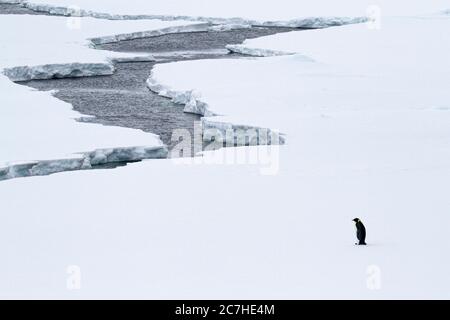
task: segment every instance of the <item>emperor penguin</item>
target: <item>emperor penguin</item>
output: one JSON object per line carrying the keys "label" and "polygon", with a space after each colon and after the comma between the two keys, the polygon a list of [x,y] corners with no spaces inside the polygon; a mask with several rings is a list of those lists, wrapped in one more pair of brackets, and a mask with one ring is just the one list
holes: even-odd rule
{"label": "emperor penguin", "polygon": [[356,245],[366,245],[365,238],[366,240],[366,230],[364,225],[360,219],[358,218],[356,218],[351,221],[354,221],[356,226],[357,231],[356,233],[359,243],[356,243]]}

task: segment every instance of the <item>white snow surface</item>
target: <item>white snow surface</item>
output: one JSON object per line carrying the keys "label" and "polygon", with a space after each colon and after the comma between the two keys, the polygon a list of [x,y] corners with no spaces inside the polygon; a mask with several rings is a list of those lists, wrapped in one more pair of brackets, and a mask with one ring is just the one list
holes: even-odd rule
{"label": "white snow surface", "polygon": [[[4,169],[16,164],[33,163],[37,161],[68,159],[75,160],[86,157],[86,153],[100,149],[104,157],[120,151],[135,150],[128,155],[131,161],[144,156],[150,147],[163,147],[159,137],[136,130],[76,122],[82,115],[73,111],[71,105],[52,97],[50,92],[40,92],[12,83],[5,75],[0,75],[0,172],[0,178],[5,175]],[[22,80],[51,77],[55,74],[62,76],[73,75],[77,76],[86,75],[111,74],[114,70],[111,59],[143,59],[146,55],[139,54],[126,54],[90,49],[88,38],[107,36],[118,34],[132,34],[136,32],[176,29],[185,26],[189,26],[193,23],[180,21],[173,22],[153,21],[112,21],[89,18],[79,18],[75,21],[62,17],[55,17],[19,15],[0,15],[0,70],[15,80]],[[11,171],[9,177],[16,176]],[[80,166],[73,163],[69,166]]]}
{"label": "white snow surface", "polygon": [[[74,161],[78,159],[84,160],[85,153],[104,148],[104,155],[111,153],[106,149],[112,149],[136,147],[136,156],[140,153],[143,147],[161,147],[162,143],[157,136],[140,131],[116,127],[103,126],[95,124],[75,122],[82,115],[72,110],[71,105],[54,98],[47,92],[40,92],[13,83],[4,76],[0,76],[0,87],[2,91],[0,98],[0,146],[0,169],[19,164],[33,163],[38,161],[70,159]],[[9,178],[14,177],[15,173],[10,173]],[[89,166],[92,164],[86,161],[85,166]]]}
{"label": "white snow surface", "polygon": [[[288,145],[270,148],[272,155],[258,165],[233,163],[221,164],[216,160],[233,159],[237,153],[264,152],[268,147],[227,149],[207,154],[189,165],[173,161],[148,161],[112,171],[87,171],[3,182],[0,186],[3,217],[0,226],[3,262],[0,266],[0,293],[2,297],[53,298],[131,298],[212,299],[331,298],[382,299],[405,298],[450,298],[449,256],[450,244],[447,238],[450,226],[450,165],[449,44],[445,36],[450,24],[448,19],[384,18],[381,30],[372,30],[363,25],[317,31],[301,31],[257,41],[257,48],[296,51],[299,55],[252,59],[191,61],[156,66],[152,79],[171,92],[189,92],[212,112],[223,115],[206,120],[248,124],[278,129],[288,135]],[[354,217],[360,217],[368,229],[367,247],[355,246]],[[71,266],[80,271],[81,290],[68,290],[66,284],[74,279]]]}
{"label": "white snow surface", "polygon": [[146,15],[156,15],[177,17],[181,16],[196,17],[239,18],[254,20],[262,22],[277,21],[284,21],[316,17],[359,17],[368,15],[376,5],[384,15],[409,15],[426,14],[450,9],[450,0],[431,0],[427,1],[419,0],[343,0],[339,1],[329,0],[280,0],[275,2],[267,0],[257,1],[253,0],[247,1],[232,0],[226,1],[188,0],[154,0],[150,1],[144,0],[98,0],[94,1],[88,0],[31,0],[29,1],[20,1],[27,3],[33,7],[39,7],[43,9],[53,8],[54,12],[66,12],[62,8],[80,9],[96,13],[105,13],[111,17],[123,15],[141,16]]}
{"label": "white snow surface", "polygon": [[[192,99],[206,103],[209,114],[223,115],[210,120],[278,129],[296,134],[297,124],[286,120],[285,116],[297,109],[301,115],[319,112],[324,114],[350,110],[363,110],[369,112],[404,110],[446,110],[449,106],[450,94],[448,90],[450,61],[447,57],[450,49],[447,32],[450,23],[449,19],[384,18],[381,30],[372,30],[364,24],[360,24],[316,30],[290,32],[246,41],[243,47],[249,51],[256,50],[258,55],[262,51],[288,52],[288,56],[254,59],[192,61],[158,65],[154,68],[149,82],[155,90],[181,101],[186,100],[192,105]],[[186,74],[190,77],[172,77],[177,73]],[[212,76],[208,70],[217,70]],[[236,96],[242,102],[236,103]]]}
{"label": "white snow surface", "polygon": [[160,29],[173,28],[175,31],[177,27],[192,25],[192,22],[180,21],[143,20],[139,21],[117,21],[103,20],[86,17],[57,17],[26,15],[0,15],[0,47],[2,54],[0,58],[0,69],[21,66],[34,66],[50,64],[85,63],[107,63],[108,59],[140,56],[144,54],[131,54],[92,49],[89,45],[91,38],[113,38],[118,35],[122,34],[128,35],[145,31],[156,31]]}

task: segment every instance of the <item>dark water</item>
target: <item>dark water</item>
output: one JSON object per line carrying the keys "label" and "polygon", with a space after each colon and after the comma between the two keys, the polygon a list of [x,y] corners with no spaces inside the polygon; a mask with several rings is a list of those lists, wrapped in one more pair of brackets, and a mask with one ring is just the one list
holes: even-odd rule
{"label": "dark water", "polygon": [[268,28],[254,27],[254,28],[225,31],[220,31],[196,32],[171,34],[148,38],[122,41],[115,43],[101,45],[97,48],[107,50],[125,52],[148,52],[152,53],[159,52],[182,51],[204,51],[218,49],[224,49],[227,44],[240,44],[247,39],[251,39],[294,30],[290,28]]}
{"label": "dark water", "polygon": [[39,15],[49,15],[43,12],[37,12],[27,8],[23,7],[18,4],[8,4],[0,3],[0,14],[20,14]]}
{"label": "dark water", "polygon": [[[156,62],[129,62],[116,64],[116,73],[110,76],[40,80],[21,82],[21,84],[41,90],[57,90],[56,97],[71,104],[76,111],[92,117],[85,117],[80,120],[106,125],[126,127],[137,129],[157,134],[171,150],[177,142],[171,142],[172,132],[176,129],[188,130],[193,138],[194,124],[200,120],[200,116],[183,112],[184,106],[173,103],[170,99],[164,98],[148,90],[146,82]],[[171,34],[154,37],[123,41],[117,43],[100,45],[98,49],[126,52],[148,52],[158,58],[159,63],[164,63],[184,60],[232,58],[241,58],[242,56],[228,53],[225,49],[226,44],[239,44],[245,40],[294,30],[286,28],[252,28],[237,30]],[[49,15],[42,12],[36,12],[16,4],[0,4],[0,14],[16,14]],[[105,164],[92,169],[110,169],[125,165],[130,162]],[[187,56],[179,52],[190,52]]]}
{"label": "dark water", "polygon": [[159,135],[165,144],[171,146],[171,135],[174,129],[183,128],[193,130],[193,124],[201,118],[196,115],[183,113],[184,107],[149,91],[145,83],[154,64],[146,62],[142,63],[120,63],[116,64],[117,72],[111,76],[75,78],[58,79],[24,82],[23,84],[42,90],[57,89],[56,97],[73,105],[74,109],[85,115],[95,116],[95,118],[84,118],[83,121],[98,123],[105,125],[118,126],[139,129]]}
{"label": "dark water", "polygon": [[[164,98],[150,91],[146,86],[146,82],[156,62],[130,62],[116,64],[116,73],[111,76],[106,76],[27,81],[20,83],[40,90],[59,90],[54,96],[71,104],[76,111],[89,116],[80,120],[106,125],[133,128],[157,134],[170,150],[177,142],[171,142],[172,132],[176,129],[187,129],[193,138],[194,123],[200,120],[200,116],[183,112],[184,106],[173,103],[170,99]],[[96,48],[121,52],[147,52],[159,57],[158,53],[163,53],[164,62],[171,62],[185,60],[231,58],[240,58],[240,55],[228,54],[224,47],[228,44],[240,44],[246,39],[255,38],[294,30],[289,28],[270,28],[257,27],[253,28],[225,31],[215,31],[171,34],[153,37],[122,41],[115,43],[100,45]],[[16,4],[0,4],[0,14],[46,14],[41,12],[36,12]],[[190,52],[189,55],[180,56],[178,52]]]}
{"label": "dark water", "polygon": [[[116,64],[117,72],[110,76],[56,79],[46,80],[36,80],[20,83],[41,90],[57,90],[56,97],[73,105],[73,108],[83,114],[95,117],[82,120],[101,124],[139,129],[160,135],[162,141],[171,149],[177,142],[171,142],[172,132],[176,129],[188,129],[193,138],[194,123],[200,120],[200,116],[183,112],[184,106],[176,104],[169,99],[160,96],[150,91],[146,86],[146,82],[156,62],[130,62]],[[226,44],[233,44],[240,43],[245,39],[252,38],[291,30],[284,28],[256,28],[221,32],[210,32],[184,33],[132,40],[98,46],[98,48],[124,52],[145,52],[196,51],[197,53],[187,58],[176,56],[167,56],[167,62],[186,60],[212,58],[238,58],[242,56],[231,54],[206,55],[201,52],[207,50],[224,49]]]}

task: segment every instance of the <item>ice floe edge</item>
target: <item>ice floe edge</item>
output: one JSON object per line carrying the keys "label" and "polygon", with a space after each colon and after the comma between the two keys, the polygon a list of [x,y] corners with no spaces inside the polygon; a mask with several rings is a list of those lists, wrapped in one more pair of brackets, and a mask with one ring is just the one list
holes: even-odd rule
{"label": "ice floe edge", "polygon": [[315,17],[308,17],[283,21],[260,21],[236,17],[232,18],[205,17],[199,16],[169,15],[151,15],[147,14],[141,15],[133,15],[113,14],[97,12],[73,7],[57,6],[45,4],[38,4],[30,2],[27,0],[0,0],[0,3],[20,4],[21,6],[37,12],[43,12],[52,15],[66,16],[89,17],[112,20],[146,20],[157,19],[167,21],[181,20],[203,22],[218,25],[238,25],[242,26],[247,25],[253,26],[270,27],[308,28],[324,28],[332,26],[337,26],[356,23],[367,22],[368,18],[364,16],[358,17],[321,16]]}
{"label": "ice floe edge", "polygon": [[162,159],[167,158],[168,150],[165,145],[148,147],[133,147],[115,148],[99,149],[89,152],[82,153],[77,156],[62,159],[22,162],[18,162],[0,165],[0,181],[23,177],[42,176],[68,171],[83,170],[91,169],[101,165],[138,161],[149,159]]}
{"label": "ice floe edge", "polygon": [[162,96],[170,99],[175,103],[185,105],[184,112],[197,114],[202,116],[201,122],[204,140],[206,136],[206,141],[209,141],[206,132],[210,130],[215,130],[223,137],[227,137],[229,132],[233,132],[236,138],[237,133],[243,130],[255,130],[260,133],[262,132],[269,138],[266,140],[261,140],[257,143],[260,145],[269,144],[278,144],[282,145],[286,143],[286,135],[273,130],[269,128],[265,128],[254,126],[214,120],[214,116],[219,116],[213,112],[208,104],[200,99],[200,94],[194,90],[188,90],[184,91],[180,90],[175,90],[159,82],[156,78],[153,69],[147,81],[147,87],[152,91]]}

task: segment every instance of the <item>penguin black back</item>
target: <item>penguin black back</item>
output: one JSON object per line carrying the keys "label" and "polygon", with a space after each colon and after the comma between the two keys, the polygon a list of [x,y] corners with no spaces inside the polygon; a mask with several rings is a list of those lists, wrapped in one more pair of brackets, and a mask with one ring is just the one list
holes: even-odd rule
{"label": "penguin black back", "polygon": [[357,245],[366,245],[365,238],[366,240],[366,229],[364,225],[360,219],[358,218],[353,219],[353,220],[355,223],[357,231],[357,238],[359,242],[358,241]]}

